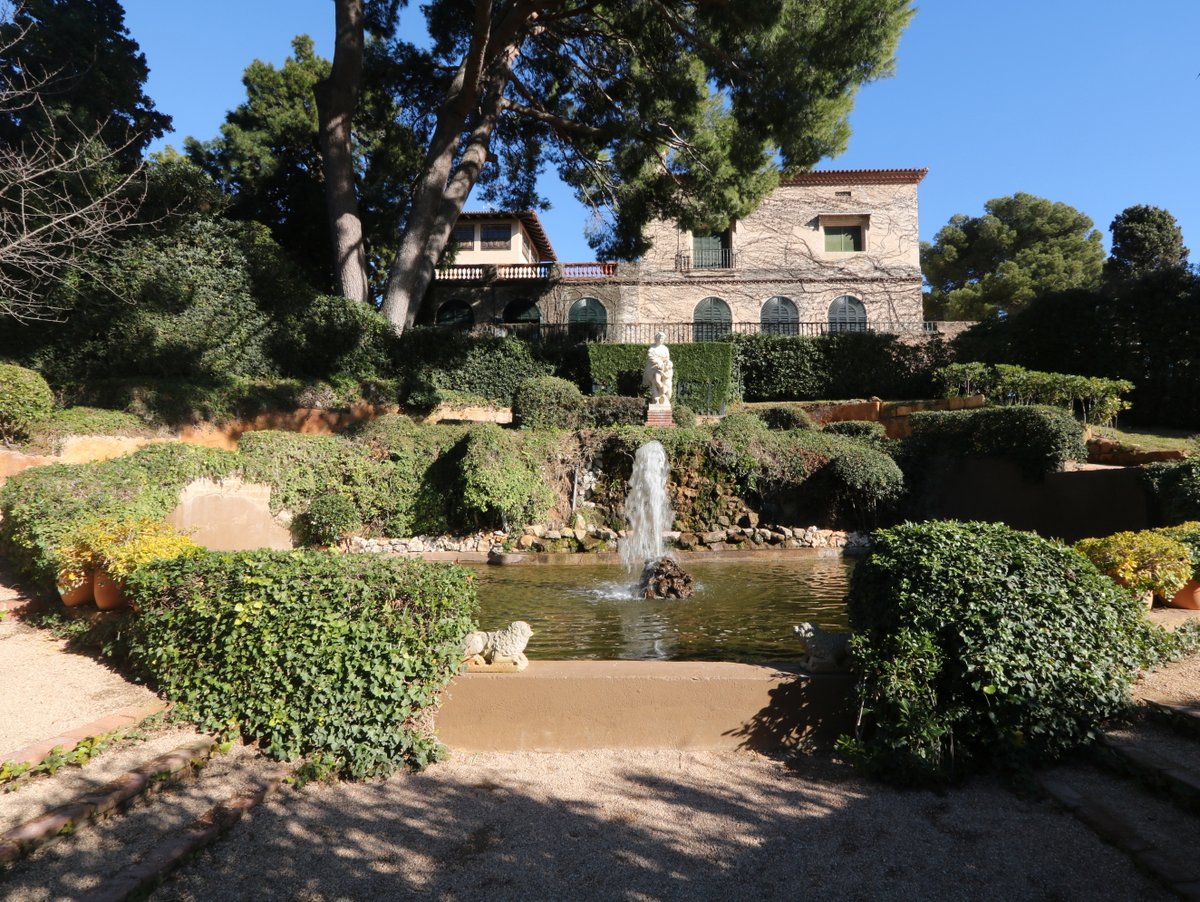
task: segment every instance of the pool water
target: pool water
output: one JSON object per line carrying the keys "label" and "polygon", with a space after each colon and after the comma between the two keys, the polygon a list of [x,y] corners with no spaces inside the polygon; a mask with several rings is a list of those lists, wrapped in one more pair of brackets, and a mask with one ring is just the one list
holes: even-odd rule
{"label": "pool water", "polygon": [[696,594],[687,600],[648,600],[629,597],[635,578],[619,565],[521,565],[480,567],[476,570],[481,629],[497,629],[517,619],[529,622],[534,632],[525,653],[532,659],[555,660],[585,659],[775,661],[795,660],[799,650],[791,626],[807,620],[826,628],[846,629],[844,598],[854,560],[837,558],[792,557],[770,560],[682,562],[696,580]]}

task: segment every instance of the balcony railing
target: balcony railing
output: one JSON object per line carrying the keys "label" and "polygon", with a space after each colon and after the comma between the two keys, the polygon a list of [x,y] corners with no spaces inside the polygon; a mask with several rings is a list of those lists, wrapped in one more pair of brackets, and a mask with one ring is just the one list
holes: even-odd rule
{"label": "balcony railing", "polygon": [[702,249],[693,254],[680,253],[675,256],[675,270],[681,272],[686,272],[694,270],[713,270],[732,269],[736,267],[736,256],[730,248],[721,248],[717,249]]}
{"label": "balcony railing", "polygon": [[700,341],[720,341],[735,335],[769,334],[783,336],[816,336],[845,332],[870,332],[907,335],[937,334],[937,324],[932,322],[878,322],[830,323],[826,321],[765,324],[758,322],[716,323],[671,322],[667,323],[514,323],[475,326],[474,332],[493,335],[498,329],[531,341],[558,339],[590,342],[652,344],[658,331],[664,333],[666,344],[685,344]]}
{"label": "balcony railing", "polygon": [[489,281],[493,279],[509,281],[522,280],[548,280],[552,278],[573,279],[595,279],[612,277],[616,274],[617,266],[616,262],[590,262],[558,263],[543,262],[539,263],[451,265],[440,267],[435,271],[435,279],[454,281]]}

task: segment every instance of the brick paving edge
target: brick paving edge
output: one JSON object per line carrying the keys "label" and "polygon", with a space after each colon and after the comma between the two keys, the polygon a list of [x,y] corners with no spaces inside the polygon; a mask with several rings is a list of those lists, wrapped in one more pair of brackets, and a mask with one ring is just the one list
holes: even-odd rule
{"label": "brick paving edge", "polygon": [[135,726],[147,718],[163,711],[168,707],[167,703],[159,700],[153,702],[127,707],[76,729],[68,731],[52,738],[28,745],[13,752],[0,756],[0,760],[22,763],[36,764],[42,761],[55,747],[63,747],[69,750],[83,740]]}
{"label": "brick paving edge", "polygon": [[73,801],[32,818],[0,836],[0,866],[9,864],[55,837],[73,832],[135,798],[161,788],[170,780],[182,777],[208,759],[218,744],[217,739],[208,738],[182,746],[171,752],[157,757],[127,772],[99,789],[85,793]]}

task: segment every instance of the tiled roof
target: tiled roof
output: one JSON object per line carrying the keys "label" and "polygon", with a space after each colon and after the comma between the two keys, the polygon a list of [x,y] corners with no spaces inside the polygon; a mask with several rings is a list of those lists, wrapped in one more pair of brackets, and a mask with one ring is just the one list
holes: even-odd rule
{"label": "tiled roof", "polygon": [[802,186],[882,185],[887,184],[919,184],[928,172],[927,167],[919,169],[870,169],[848,170],[816,170],[797,173],[781,178],[780,185],[785,187]]}
{"label": "tiled roof", "polygon": [[474,211],[460,213],[459,221],[499,220],[516,218],[523,224],[538,252],[538,262],[557,262],[557,257],[538,217],[534,210],[505,212],[501,211]]}

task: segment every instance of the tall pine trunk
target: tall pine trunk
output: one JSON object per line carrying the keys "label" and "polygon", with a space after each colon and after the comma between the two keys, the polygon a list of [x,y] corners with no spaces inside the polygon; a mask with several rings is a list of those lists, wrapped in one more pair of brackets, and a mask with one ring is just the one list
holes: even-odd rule
{"label": "tall pine trunk", "polygon": [[339,293],[348,298],[365,302],[370,301],[363,233],[356,192],[352,143],[352,123],[359,96],[363,68],[364,44],[363,0],[335,0],[336,26],[335,51],[330,75],[315,86],[318,114],[320,143],[323,157],[324,187],[333,253],[335,284]]}

